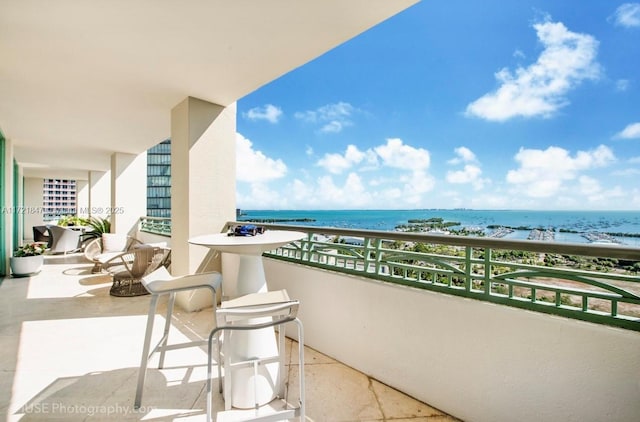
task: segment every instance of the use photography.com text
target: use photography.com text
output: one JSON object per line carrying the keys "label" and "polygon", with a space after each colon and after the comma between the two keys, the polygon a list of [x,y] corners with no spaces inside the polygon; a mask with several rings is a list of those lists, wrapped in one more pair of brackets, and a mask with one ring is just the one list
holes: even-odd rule
{"label": "use photography.com text", "polygon": [[35,415],[77,415],[92,416],[101,415],[105,416],[126,415],[137,413],[144,414],[154,409],[151,407],[141,407],[137,409],[129,405],[120,405],[118,404],[104,405],[71,404],[59,402],[41,402],[23,406],[20,410],[20,413]]}

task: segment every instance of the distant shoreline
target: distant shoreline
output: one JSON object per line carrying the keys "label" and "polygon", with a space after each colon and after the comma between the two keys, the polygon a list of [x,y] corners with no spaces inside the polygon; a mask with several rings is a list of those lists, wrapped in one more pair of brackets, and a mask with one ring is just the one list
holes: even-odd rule
{"label": "distant shoreline", "polygon": [[269,218],[265,219],[257,219],[239,220],[242,221],[254,223],[267,223],[288,222],[313,222],[317,221],[315,219],[307,218],[292,218],[282,219]]}
{"label": "distant shoreline", "polygon": [[[531,239],[575,243],[604,242],[615,242],[640,247],[640,211],[574,211],[474,210],[464,209],[369,210],[239,210],[238,220],[258,223],[277,223],[366,230],[399,231],[427,231],[450,232],[454,234],[500,237],[515,240]],[[412,225],[421,223],[426,224],[423,229]],[[502,228],[501,232],[494,234],[498,227]]]}
{"label": "distant shoreline", "polygon": [[531,227],[527,226],[522,226],[514,227],[498,225],[490,225],[486,227],[489,229],[495,229],[504,228],[514,230],[530,231],[535,230],[545,230],[556,231],[562,233],[570,233],[584,235],[582,234],[595,233],[600,233],[612,236],[625,237],[629,237],[640,238],[640,233],[609,232],[597,232],[582,231],[560,228],[556,230],[556,228]]}
{"label": "distant shoreline", "polygon": [[[485,227],[488,229],[495,230],[501,230],[506,229],[512,231],[533,231],[537,230],[564,233],[569,233],[578,234],[588,238],[590,234],[595,235],[600,234],[610,236],[621,237],[640,238],[640,233],[608,232],[597,232],[580,231],[561,228],[556,230],[556,228],[548,228],[525,226],[518,226],[516,227],[492,224]],[[316,219],[310,218],[286,218],[280,219],[271,218],[267,219],[253,219],[239,220],[241,221],[251,223],[272,223],[295,222],[316,222]],[[394,228],[397,230],[401,230],[401,228],[413,225],[418,225],[422,222],[427,222],[431,220],[443,220],[438,218],[432,218],[427,220],[408,220],[408,225],[401,225]],[[442,227],[454,227],[461,224],[458,222],[441,222]]]}

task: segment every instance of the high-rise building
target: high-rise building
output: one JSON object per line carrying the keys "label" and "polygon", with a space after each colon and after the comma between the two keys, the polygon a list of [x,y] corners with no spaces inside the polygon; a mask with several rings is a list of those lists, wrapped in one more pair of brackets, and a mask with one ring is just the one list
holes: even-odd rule
{"label": "high-rise building", "polygon": [[168,139],[147,150],[147,216],[156,217],[171,217],[171,141]]}
{"label": "high-rise building", "polygon": [[75,215],[77,212],[76,191],[77,187],[75,180],[61,179],[44,179],[43,184],[43,217],[44,221],[48,221],[57,219],[62,216],[67,215]]}

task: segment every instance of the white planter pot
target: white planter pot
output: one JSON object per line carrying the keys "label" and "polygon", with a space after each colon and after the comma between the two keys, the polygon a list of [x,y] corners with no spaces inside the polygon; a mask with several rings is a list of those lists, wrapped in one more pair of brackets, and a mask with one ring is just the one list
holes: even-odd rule
{"label": "white planter pot", "polygon": [[18,277],[25,276],[40,272],[43,265],[44,259],[43,255],[34,255],[36,256],[18,257],[10,257],[10,263],[11,271],[13,276]]}

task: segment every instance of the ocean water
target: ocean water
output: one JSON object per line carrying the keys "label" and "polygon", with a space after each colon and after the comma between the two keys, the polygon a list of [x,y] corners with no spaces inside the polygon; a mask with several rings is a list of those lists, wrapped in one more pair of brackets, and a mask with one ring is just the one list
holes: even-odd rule
{"label": "ocean water", "polygon": [[[455,228],[480,228],[489,233],[487,226],[496,225],[512,227],[555,228],[555,242],[585,243],[590,241],[579,233],[559,233],[559,228],[585,233],[594,232],[640,234],[640,211],[537,211],[515,210],[476,210],[462,209],[446,210],[430,209],[428,210],[243,210],[239,220],[260,219],[292,220],[307,219],[314,221],[282,221],[281,224],[301,225],[390,231],[395,229],[397,225],[407,224],[410,219],[442,218],[445,222],[460,222]],[[613,236],[618,242],[627,245],[640,247],[640,237]],[[508,239],[526,239],[529,234],[529,230],[517,230],[504,237]]]}

